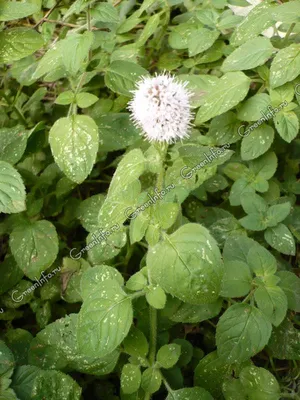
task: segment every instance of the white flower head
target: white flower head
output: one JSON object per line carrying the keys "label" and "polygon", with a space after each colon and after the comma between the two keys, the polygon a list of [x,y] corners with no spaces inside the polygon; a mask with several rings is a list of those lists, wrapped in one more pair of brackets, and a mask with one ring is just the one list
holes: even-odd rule
{"label": "white flower head", "polygon": [[133,91],[133,98],[129,103],[128,109],[131,111],[131,118],[136,126],[142,130],[145,137],[150,141],[155,141],[173,143],[178,139],[182,139],[189,136],[189,132],[191,127],[191,120],[193,117],[190,104],[190,98],[192,94],[186,87],[187,83],[182,83],[178,81],[172,76],[166,73],[152,77],[144,77],[137,83],[137,89]]}

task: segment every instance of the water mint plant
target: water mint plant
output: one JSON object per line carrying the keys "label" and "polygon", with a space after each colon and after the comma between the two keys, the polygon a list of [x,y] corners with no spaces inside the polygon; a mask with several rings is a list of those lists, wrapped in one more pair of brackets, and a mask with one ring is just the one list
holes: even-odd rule
{"label": "water mint plant", "polygon": [[197,1],[163,0],[128,1],[124,0],[0,0],[0,364],[0,400],[265,400],[300,399],[300,305],[299,248],[300,235],[299,178],[300,152],[299,129],[300,110],[299,1],[201,0]]}

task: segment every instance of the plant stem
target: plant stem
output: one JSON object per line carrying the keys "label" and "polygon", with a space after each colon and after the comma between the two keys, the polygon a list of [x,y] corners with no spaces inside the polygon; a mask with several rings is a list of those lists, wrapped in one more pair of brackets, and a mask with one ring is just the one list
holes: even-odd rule
{"label": "plant stem", "polygon": [[44,22],[53,23],[57,25],[65,26],[73,28],[78,28],[82,25],[71,24],[73,23],[68,23],[56,20],[48,19],[46,18],[45,17]]}
{"label": "plant stem", "polygon": [[7,97],[4,93],[3,96],[9,106],[10,107],[16,112],[18,116],[20,121],[26,126],[24,127],[28,127],[28,124],[23,114],[19,109],[15,103],[15,100],[12,104],[9,102],[8,95]]}
{"label": "plant stem", "polygon": [[288,41],[289,37],[293,30],[295,26],[295,23],[292,23],[290,27],[287,32],[283,42],[284,45],[286,45]]}
{"label": "plant stem", "polygon": [[34,29],[37,29],[38,26],[43,23],[54,10],[61,2],[63,0],[58,0],[56,3],[44,16],[34,27]]}
{"label": "plant stem", "polygon": [[157,341],[157,310],[149,305],[150,319],[150,342],[149,361],[151,366],[153,366],[155,362],[156,349]]}
{"label": "plant stem", "polygon": [[[157,343],[157,310],[149,305],[150,334],[149,353],[149,362],[151,366],[154,366],[155,362]],[[156,148],[159,152],[161,157],[161,167],[159,172],[157,176],[157,188],[160,192],[163,188],[165,172],[165,168],[164,164],[167,152],[168,146],[167,144],[157,144]],[[151,394],[147,392],[145,394],[144,400],[151,400]],[[151,283],[151,275],[149,270],[148,274],[149,280],[150,285]]]}
{"label": "plant stem", "polygon": [[[72,102],[69,109],[68,116],[72,115],[77,114],[77,107],[76,100],[76,96],[80,91],[84,83],[84,81],[86,77],[86,71],[84,71],[80,78],[79,82],[74,92],[74,102]],[[87,15],[87,24],[86,24],[88,32],[89,31],[91,31],[91,22],[90,13],[90,9],[88,6]],[[90,49],[88,59],[88,63],[90,62],[92,55],[91,51]]]}

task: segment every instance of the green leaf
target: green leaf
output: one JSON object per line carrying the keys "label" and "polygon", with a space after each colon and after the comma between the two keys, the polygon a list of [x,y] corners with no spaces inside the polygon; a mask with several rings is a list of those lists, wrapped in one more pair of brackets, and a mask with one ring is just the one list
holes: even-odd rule
{"label": "green leaf", "polygon": [[187,340],[178,338],[178,339],[173,340],[173,344],[174,343],[178,344],[181,348],[181,353],[178,361],[177,364],[180,367],[184,366],[189,364],[193,357],[193,347],[191,343]]}
{"label": "green leaf", "polygon": [[172,344],[168,344],[163,346],[158,350],[156,358],[157,362],[159,363],[161,367],[167,369],[173,367],[178,361],[181,353],[181,349],[180,345],[173,343]]}
{"label": "green leaf", "polygon": [[244,70],[252,69],[256,67],[264,64],[271,56],[274,50],[274,49],[269,39],[264,37],[258,37],[248,41],[235,50],[227,57],[222,66],[222,71],[224,72]]}
{"label": "green leaf", "polygon": [[247,41],[257,36],[266,29],[273,25],[274,21],[271,13],[274,9],[274,5],[268,1],[264,1],[254,7],[242,22],[237,27],[231,37],[231,44],[234,46],[238,46]]}
{"label": "green leaf", "polygon": [[289,143],[296,137],[299,131],[299,120],[295,112],[291,111],[283,111],[275,115],[274,120],[276,129],[281,137],[282,137],[282,139]]}
{"label": "green leaf", "polygon": [[[94,40],[94,34],[88,31],[82,34],[73,34],[68,36],[64,39],[59,41],[51,48],[46,53],[39,62],[38,66],[33,76],[35,79],[39,79],[42,75],[48,74],[45,79],[46,80],[57,80],[55,74],[58,74],[59,78],[65,76],[68,74],[75,77],[78,72],[83,69],[84,65],[87,61],[90,49]],[[54,78],[50,75],[53,74]]]}
{"label": "green leaf", "polygon": [[148,20],[141,34],[137,40],[136,43],[137,46],[144,46],[144,45],[147,41],[156,31],[160,23],[160,14],[154,14],[156,15],[152,15]]}
{"label": "green leaf", "polygon": [[275,257],[266,249],[262,246],[257,243],[253,243],[255,244],[250,249],[247,256],[247,262],[253,272],[258,276],[264,276],[273,275],[277,269],[277,265]]}
{"label": "green leaf", "polygon": [[161,385],[162,381],[160,371],[154,368],[150,367],[145,370],[142,375],[142,380],[141,385],[145,392],[154,393],[158,391]]}
{"label": "green leaf", "polygon": [[223,300],[219,299],[215,302],[210,304],[201,304],[195,305],[187,303],[182,303],[179,307],[169,318],[173,321],[177,322],[190,323],[196,323],[204,321],[212,318],[217,316],[220,312],[222,308],[222,301]]}
{"label": "green leaf", "polygon": [[247,400],[245,392],[240,380],[235,378],[231,378],[228,380],[224,381],[222,388],[222,392],[224,396],[225,400]]}
{"label": "green leaf", "polygon": [[249,251],[253,246],[256,242],[254,240],[244,236],[233,236],[228,238],[227,237],[224,248],[223,253],[223,257],[225,262],[229,261],[233,261],[237,260],[243,262],[247,264],[247,258]]}
{"label": "green leaf", "polygon": [[126,96],[131,97],[131,93],[130,91],[136,89],[136,84],[140,78],[144,75],[148,75],[148,72],[143,68],[137,64],[128,61],[116,60],[118,61],[113,61],[107,69],[105,76],[105,83],[108,88],[114,92],[125,95]]}
{"label": "green leaf", "polygon": [[34,296],[34,291],[36,287],[29,281],[24,279],[22,279],[18,284],[11,289],[4,295],[3,294],[2,300],[4,305],[9,308],[18,308],[21,306],[30,302]]}
{"label": "green leaf", "polygon": [[265,286],[261,286],[256,289],[254,293],[254,297],[258,307],[270,320],[274,326],[279,326],[284,319],[286,315],[288,306],[287,301],[286,295],[280,287],[275,286],[271,287]]}
{"label": "green leaf", "polygon": [[[63,70],[62,75],[65,76],[66,72],[64,68],[62,59],[63,55],[64,41],[60,40],[54,47],[49,49],[44,56],[40,59],[36,68],[33,74],[32,78],[36,80],[40,78],[44,75],[54,73]],[[47,75],[45,79],[49,76]]]}
{"label": "green leaf", "polygon": [[236,181],[240,179],[245,175],[247,176],[249,172],[249,169],[243,164],[235,162],[230,162],[226,164],[223,169],[224,174],[234,181]]}
{"label": "green leaf", "polygon": [[250,86],[250,80],[243,72],[228,72],[220,80],[218,84],[211,87],[211,90],[205,99],[205,102],[197,113],[195,123],[199,125],[218,115],[222,114],[234,107],[246,97]]}
{"label": "green leaf", "polygon": [[214,29],[209,29],[204,27],[192,32],[192,33],[188,40],[188,45],[189,57],[193,57],[198,54],[210,48],[218,38],[220,34],[220,32],[219,31]]}
{"label": "green leaf", "polygon": [[228,181],[222,175],[218,174],[215,175],[215,176],[207,180],[204,184],[205,189],[207,192],[214,193],[223,190],[227,187],[228,187]]}
{"label": "green leaf", "polygon": [[[256,176],[255,180],[262,179],[268,180],[275,174],[277,167],[277,163],[278,163],[276,154],[273,152],[269,152],[259,157],[259,158],[249,162],[250,171],[253,172]],[[256,189],[256,190],[261,191],[261,190]]]}
{"label": "green leaf", "polygon": [[[119,285],[117,281],[113,280],[107,280],[98,284],[98,291],[92,292],[89,297],[85,299],[78,316],[78,321],[77,334],[79,349],[87,355],[92,356],[96,353],[99,357],[103,357],[113,351],[123,340],[127,335],[131,326],[133,318],[133,311],[130,297],[126,295]],[[86,339],[87,335],[89,338],[88,342]]]}
{"label": "green leaf", "polygon": [[150,220],[150,210],[144,210],[147,212],[142,212],[137,215],[137,217],[131,220],[130,225],[129,233],[130,237],[130,241],[133,245],[133,243],[141,241],[145,234],[149,226]]}
{"label": "green leaf", "polygon": [[220,286],[223,273],[223,266],[218,247],[214,239],[212,238],[207,229],[197,224],[187,224],[179,228],[174,234],[164,236],[164,240],[160,242],[149,251],[147,257],[147,264],[154,280],[168,293],[179,298],[183,301],[195,304],[211,303],[217,299],[220,290]]}
{"label": "green leaf", "polygon": [[92,17],[97,21],[103,22],[106,23],[119,23],[119,19],[118,10],[112,4],[106,3],[101,3],[99,4],[98,4],[92,8],[91,13]]}
{"label": "green leaf", "polygon": [[268,209],[268,206],[265,200],[260,196],[254,193],[249,194],[241,195],[241,204],[244,210],[247,214],[258,213],[264,214]]}
{"label": "green leaf", "polygon": [[4,161],[0,161],[0,213],[18,213],[24,211],[26,208],[25,202],[26,196],[25,187],[22,180],[21,175],[8,163]]}
{"label": "green leaf", "polygon": [[83,182],[92,170],[95,161],[98,148],[99,137],[98,136],[98,128],[93,119],[85,115],[73,115],[73,116],[61,118],[55,122],[50,131],[49,140],[51,148],[55,161],[59,167],[66,175],[69,179],[77,183]]}
{"label": "green leaf", "polygon": [[281,253],[288,255],[295,255],[295,241],[291,233],[287,227],[284,224],[280,223],[278,225],[272,228],[268,228],[264,233],[264,237],[267,243],[272,247]]}
{"label": "green leaf", "polygon": [[[175,223],[179,213],[179,207],[178,203],[173,203],[167,202],[163,201],[156,203],[152,210],[150,209],[152,221],[153,225],[158,224],[162,229],[166,230],[172,226]],[[168,189],[164,191],[168,193],[169,188],[169,186]],[[175,188],[174,184],[173,186],[173,190]],[[155,196],[155,193],[152,194]]]}
{"label": "green leaf", "polygon": [[219,356],[228,362],[231,363],[246,361],[259,352],[266,346],[270,337],[272,329],[271,323],[269,321],[260,310],[250,305],[244,304],[235,304],[228,308],[219,320],[216,333],[216,340]]}
{"label": "green leaf", "polygon": [[[191,144],[181,146],[178,150],[180,155],[187,166],[193,169],[198,170],[204,168],[202,167],[211,168],[217,165],[221,165],[227,161],[232,155],[232,151],[228,150],[228,146],[224,146],[221,148],[214,148],[206,146]],[[185,177],[188,173],[188,170],[184,173]]]}
{"label": "green leaf", "polygon": [[15,258],[11,256],[7,256],[4,261],[0,264],[0,271],[2,279],[1,278],[0,285],[0,295],[4,294],[6,292],[17,284],[22,279],[24,275],[22,270],[19,268],[14,259]]}
{"label": "green leaf", "polygon": [[206,96],[210,91],[212,86],[218,84],[219,80],[216,76],[210,75],[197,75],[181,74],[177,75],[177,79],[182,82],[187,84],[187,88],[191,91],[192,95],[190,101],[191,107],[198,107],[203,104]]}
{"label": "green leaf", "polygon": [[261,231],[266,229],[267,225],[265,220],[262,214],[258,213],[252,213],[240,219],[239,222],[244,228],[249,230],[256,231]]}
{"label": "green leaf", "polygon": [[[256,94],[248,99],[239,106],[237,117],[239,120],[248,122],[253,121],[257,121],[263,118],[269,111],[268,107],[271,106],[271,101],[270,96],[264,93]],[[258,126],[251,134],[251,135],[260,128]]]}
{"label": "green leaf", "polygon": [[111,280],[112,279],[117,281],[121,287],[124,285],[124,279],[118,270],[110,266],[104,265],[98,265],[84,271],[80,283],[80,287],[81,295],[84,300],[88,298],[90,294],[98,290],[98,284],[107,280]]}
{"label": "green leaf", "polygon": [[133,326],[130,330],[129,334],[127,336],[124,340],[123,343],[124,351],[128,354],[135,357],[140,357],[145,358],[148,353],[149,347],[147,340],[145,336],[142,331],[138,330],[137,328]]}
{"label": "green leaf", "polygon": [[66,400],[80,400],[82,390],[80,386],[69,376],[59,371],[42,371],[37,377],[33,388],[32,397],[33,400],[39,400],[44,397],[45,397],[49,400],[65,399]]}
{"label": "green leaf", "polygon": [[81,34],[74,34],[69,36],[61,42],[62,48],[62,61],[66,71],[71,75],[75,76],[82,66],[88,57],[89,51],[92,45],[94,38],[93,33],[88,31]]}
{"label": "green leaf", "polygon": [[82,302],[81,289],[81,280],[85,272],[95,269],[92,269],[87,261],[83,259],[77,261],[67,257],[63,257],[63,266],[61,270],[62,279],[67,277],[65,286],[61,295],[64,300],[69,303],[73,303]]}
{"label": "green leaf", "polygon": [[8,21],[17,19],[21,19],[29,16],[40,11],[40,6],[37,4],[32,3],[28,2],[12,2],[5,0],[1,0],[0,3],[0,21]]}
{"label": "green leaf", "polygon": [[99,129],[100,135],[100,140],[99,151],[108,152],[122,149],[127,147],[131,145],[140,138],[140,134],[137,128],[133,124],[128,113],[110,113],[95,119]]}
{"label": "green leaf", "polygon": [[282,4],[281,4],[272,11],[272,15],[274,19],[274,20],[283,22],[284,23],[290,23],[288,24],[299,22],[299,19],[300,5],[299,1],[290,1],[290,2]]}
{"label": "green leaf", "polygon": [[126,283],[126,287],[130,290],[134,291],[138,291],[141,290],[147,286],[148,282],[148,281],[143,270],[137,272],[130,277]]}
{"label": "green leaf", "polygon": [[293,80],[299,75],[300,63],[300,44],[294,43],[287,47],[280,50],[275,57],[271,65],[270,72],[270,82],[271,88],[275,88]]}
{"label": "green leaf", "polygon": [[87,198],[80,204],[77,210],[77,217],[79,218],[82,225],[88,232],[92,232],[97,230],[98,226],[97,219],[99,210],[104,202],[105,198],[103,194],[98,194]]}
{"label": "green leaf", "polygon": [[[125,246],[126,242],[126,229],[116,224],[111,227],[111,229],[103,231],[108,234],[104,236],[102,229],[96,231],[89,234],[86,241],[87,243],[88,256],[92,264],[100,264],[104,262],[113,258],[120,253],[121,249]],[[84,253],[84,251],[81,251],[81,257]],[[76,258],[79,256],[77,254]]]}
{"label": "green leaf", "polygon": [[165,307],[166,301],[166,295],[164,291],[161,287],[156,285],[157,286],[152,286],[148,288],[149,290],[150,291],[146,293],[146,299],[149,304],[153,307],[157,309],[162,309]]}
{"label": "green leaf", "polygon": [[14,164],[20,160],[23,155],[26,148],[27,142],[27,138],[28,134],[24,127],[19,125],[12,128],[4,128],[0,129],[0,159],[9,163]]}
{"label": "green leaf", "polygon": [[274,106],[274,110],[276,113],[276,108],[280,106],[280,108],[282,108],[288,106],[287,102],[288,103],[292,102],[296,91],[294,87],[293,83],[287,83],[275,89],[270,89],[270,96],[272,104],[273,108]]}
{"label": "green leaf", "polygon": [[198,11],[197,10],[196,15],[197,19],[202,23],[207,26],[214,28],[218,22],[219,16],[218,12],[213,9],[203,9]]}
{"label": "green leaf", "polygon": [[257,128],[247,136],[243,138],[241,148],[241,158],[244,160],[252,160],[260,156],[268,151],[272,144],[274,139],[274,131],[272,127],[266,124],[262,124],[261,126]]}
{"label": "green leaf", "polygon": [[217,351],[215,351],[208,354],[203,358],[200,361],[198,365],[195,370],[194,381],[195,386],[201,386],[207,390],[217,399],[221,398],[222,388],[223,383],[233,375],[235,375],[235,368],[233,364],[227,362],[223,359],[218,356]]}
{"label": "green leaf", "polygon": [[254,366],[244,367],[240,374],[240,379],[244,389],[249,399],[250,400],[278,400],[281,398],[281,394],[279,385],[276,379],[268,370]]}
{"label": "green leaf", "polygon": [[76,101],[79,107],[82,108],[88,108],[99,100],[98,97],[90,93],[83,92],[76,95]]}
{"label": "green leaf", "polygon": [[192,24],[188,22],[184,23],[182,23],[177,26],[174,27],[171,32],[168,39],[170,47],[177,50],[189,48],[188,47],[188,42],[191,35],[195,33],[198,29],[202,28],[202,25],[198,24]]}
{"label": "green leaf", "polygon": [[229,112],[223,114],[212,119],[211,124],[210,122],[209,130],[206,136],[207,136],[214,140],[214,144],[217,146],[221,146],[230,143],[228,144],[234,143],[241,139],[238,133],[238,129],[240,125],[239,121],[237,120],[236,116],[233,112],[229,111]]}
{"label": "green leaf", "polygon": [[13,378],[12,387],[19,399],[31,399],[34,386],[35,386],[36,378],[44,371],[34,366],[24,365],[17,368],[14,372]]}
{"label": "green leaf", "polygon": [[21,59],[32,54],[43,46],[44,43],[43,38],[39,33],[32,29],[28,28],[19,27],[5,30],[0,33],[0,40],[1,44],[0,55],[0,63],[10,63],[17,60]]}
{"label": "green leaf", "polygon": [[[112,192],[111,196],[109,192],[103,204],[98,212],[97,218],[95,222],[97,223],[99,227],[112,230],[114,228],[115,231],[120,229],[119,225],[124,223],[128,218],[131,213],[136,209],[141,189],[141,184],[137,177],[134,181],[123,187],[123,190]],[[135,176],[139,175],[139,172],[143,166],[141,165],[136,165],[136,171],[132,170],[132,175]],[[131,176],[127,176],[125,180],[130,181]],[[122,173],[119,174],[120,171],[117,170],[118,174],[114,176],[122,175]],[[113,181],[112,179],[111,185]]]}
{"label": "green leaf", "polygon": [[134,149],[129,152],[123,157],[116,170],[111,181],[110,186],[108,192],[108,196],[111,196],[120,192],[127,186],[137,180],[142,173],[144,172],[145,168],[145,157],[140,149]]}
{"label": "green leaf", "polygon": [[278,326],[278,327],[273,330],[270,340],[268,344],[268,349],[271,353],[272,357],[282,360],[300,360],[300,334],[299,330],[294,327],[291,321],[287,319]]}
{"label": "green leaf", "polygon": [[287,271],[281,271],[277,272],[278,277],[279,275],[280,280],[278,284],[283,290],[288,300],[288,308],[294,311],[299,312],[300,312],[300,278],[297,277],[294,273]]}
{"label": "green leaf", "polygon": [[18,328],[16,329],[12,329],[7,331],[5,338],[7,344],[13,353],[17,364],[20,365],[24,365],[28,363],[28,353],[31,342],[33,338],[32,334],[26,330]]}
{"label": "green leaf", "polygon": [[2,375],[8,371],[9,369],[13,368],[15,363],[13,354],[12,353],[8,347],[6,345],[3,340],[0,340],[0,375]]}
{"label": "green leaf", "polygon": [[290,214],[291,208],[291,204],[288,202],[285,203],[277,204],[270,207],[267,212],[268,226],[272,227],[276,226],[279,222],[283,221]]}
{"label": "green leaf", "polygon": [[54,225],[48,221],[42,220],[43,221],[30,222],[21,225],[13,230],[10,236],[9,244],[13,255],[16,260],[19,267],[24,273],[27,276],[31,279],[39,278],[42,272],[44,271],[52,265],[56,258],[58,253],[58,237]]}
{"label": "green leaf", "polygon": [[192,388],[185,388],[170,392],[169,393],[166,399],[167,400],[187,400],[185,399],[194,400],[213,400],[213,397],[205,389],[198,387],[194,387]]}
{"label": "green leaf", "polygon": [[67,105],[71,104],[74,100],[74,94],[72,91],[68,90],[69,91],[65,91],[59,94],[60,95],[56,98],[55,103],[61,105]]}
{"label": "green leaf", "polygon": [[135,392],[139,389],[141,382],[141,374],[140,367],[136,365],[130,364],[125,364],[122,369],[121,378],[121,388],[123,392],[127,394],[131,394]]}
{"label": "green leaf", "polygon": [[229,261],[224,263],[225,270],[223,280],[221,292],[221,296],[226,297],[234,298],[235,297],[241,297],[246,296],[249,292],[251,288],[252,277],[249,266],[245,263],[240,261]]}
{"label": "green leaf", "polygon": [[48,369],[75,370],[85,374],[89,374],[97,376],[105,375],[113,371],[118,360],[119,352],[115,351],[106,356],[101,358],[97,353],[89,356],[84,353],[79,351],[76,334],[76,330],[78,318],[78,314],[71,314],[63,318],[59,319],[49,325],[44,329],[38,333],[31,343],[28,359],[29,364],[35,365],[43,369]]}
{"label": "green leaf", "polygon": [[247,180],[243,178],[238,178],[234,183],[231,188],[229,199],[232,206],[236,206],[241,204],[241,200],[242,196],[245,196],[249,194],[254,194],[255,190],[252,186]]}

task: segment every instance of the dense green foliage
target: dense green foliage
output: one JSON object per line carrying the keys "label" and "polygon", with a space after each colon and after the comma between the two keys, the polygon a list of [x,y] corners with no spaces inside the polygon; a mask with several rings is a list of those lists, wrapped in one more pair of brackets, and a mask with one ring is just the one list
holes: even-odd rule
{"label": "dense green foliage", "polygon": [[[300,140],[298,136],[300,113],[300,1],[264,1],[242,15],[238,10],[250,4],[245,0],[122,0],[104,2],[93,0],[0,0],[0,322],[2,327],[0,341],[0,400],[150,400],[275,400],[300,398],[300,280],[299,276],[300,206]],[[192,92],[191,103],[194,119],[189,138],[170,144],[146,141],[131,120],[127,106],[141,77],[167,72],[175,76]]]}

